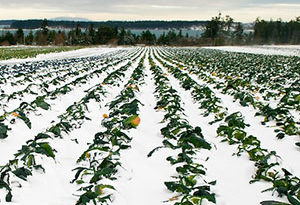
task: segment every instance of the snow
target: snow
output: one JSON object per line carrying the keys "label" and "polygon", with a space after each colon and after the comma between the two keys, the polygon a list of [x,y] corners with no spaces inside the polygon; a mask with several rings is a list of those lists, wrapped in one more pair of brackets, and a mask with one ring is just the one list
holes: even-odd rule
{"label": "snow", "polygon": [[[100,123],[103,117],[102,116],[103,111],[101,108],[111,101],[118,94],[122,87],[122,86],[108,88],[108,94],[100,104],[95,102],[89,103],[89,109],[91,110],[87,115],[91,120],[84,123],[81,128],[73,131],[63,139],[55,139],[51,144],[57,151],[55,161],[51,159],[44,159],[46,174],[38,174],[31,177],[29,182],[25,184],[23,188],[18,190],[14,193],[17,197],[16,198],[15,204],[25,204],[23,205],[39,204],[42,200],[44,205],[51,205],[55,204],[59,205],[70,204],[75,204],[77,199],[74,195],[79,187],[75,184],[71,184],[70,182],[74,177],[75,172],[70,171],[76,167],[76,162],[79,157],[88,147],[88,143],[92,142],[95,134],[99,131]],[[35,197],[28,197],[34,193],[39,193],[39,195]],[[124,81],[125,83],[129,77],[128,74],[132,69],[127,73],[127,77]],[[78,144],[71,140],[76,139],[78,140]],[[75,97],[78,94],[74,94]],[[44,180],[46,179],[52,179],[50,180]]]}
{"label": "snow", "polygon": [[27,62],[42,61],[51,60],[55,60],[71,58],[87,57],[100,55],[108,52],[112,52],[120,49],[123,47],[109,47],[99,46],[101,47],[96,47],[86,48],[70,51],[60,52],[56,53],[40,54],[35,57],[31,58],[22,59],[18,59],[0,60],[0,65],[3,64],[18,64]]}
{"label": "snow", "polygon": [[[190,100],[192,97],[189,91],[185,91],[180,85],[177,79],[170,74],[168,77],[171,82],[171,84],[181,95],[181,100],[182,100],[187,118],[192,126],[200,126],[204,135],[206,140],[213,145],[212,150],[202,150],[199,154],[199,162],[207,168],[207,181],[217,181],[216,185],[211,187],[215,193],[217,193],[216,199],[218,204],[222,205],[243,204],[259,204],[261,201],[272,198],[270,193],[261,193],[261,191],[270,187],[266,184],[262,183],[249,184],[251,177],[255,174],[254,163],[249,161],[246,156],[239,157],[231,155],[237,152],[237,146],[229,146],[228,144],[220,142],[222,139],[216,137],[216,131],[220,123],[209,126],[209,122],[213,121],[213,116],[205,117],[201,115],[202,111],[198,108],[200,105]],[[155,64],[162,66],[157,60]],[[167,73],[167,69],[163,71]],[[204,159],[209,158],[207,161]]]}
{"label": "snow", "polygon": [[[79,85],[74,88],[71,92],[66,95],[59,96],[56,100],[47,100],[51,105],[51,111],[40,110],[36,113],[32,113],[28,116],[32,123],[32,129],[28,128],[23,121],[17,120],[15,125],[10,127],[13,128],[11,134],[8,138],[4,140],[0,140],[0,155],[6,155],[5,159],[0,157],[0,164],[4,164],[8,157],[10,160],[19,148],[20,150],[20,144],[23,144],[32,137],[45,130],[49,125],[53,121],[57,121],[57,116],[65,112],[68,107],[75,102],[79,101],[80,99],[86,95],[85,91],[94,86],[98,84],[108,75],[103,75],[99,78],[95,77],[87,84]],[[18,100],[14,100],[18,103],[9,103],[9,108],[6,110],[11,111],[17,107],[10,107],[21,104]],[[30,101],[34,96],[24,96],[23,101],[30,103]],[[125,64],[124,63],[114,68],[118,68]],[[20,135],[20,130],[24,131]],[[43,123],[39,122],[43,121]],[[13,127],[17,126],[17,128]],[[47,116],[47,118],[44,117]]]}
{"label": "snow", "polygon": [[[211,151],[204,151],[209,156],[209,160],[204,163],[208,170],[208,174],[211,178],[214,176],[217,181],[215,188],[218,204],[259,204],[260,201],[267,200],[274,200],[274,196],[267,192],[263,193],[259,192],[271,187],[269,184],[260,182],[251,185],[248,183],[252,178],[255,173],[254,164],[244,155],[241,157],[231,156],[238,151],[236,146],[229,147],[229,146],[221,142],[222,139],[216,137],[216,133],[219,123],[212,125],[207,124],[213,120],[213,118],[203,118],[199,109],[194,109],[199,107],[189,100],[185,99],[192,99],[192,97],[188,92],[181,88],[177,80],[173,77],[169,75],[168,77],[175,86],[177,91],[181,92],[182,99],[185,103],[186,113],[192,125],[204,128],[203,133],[211,143],[215,145],[214,149]],[[241,112],[245,119],[245,123],[250,124],[250,128],[246,128],[246,132],[250,135],[256,136],[261,142],[261,147],[271,151],[275,150],[280,159],[281,166],[289,170],[294,176],[299,176],[300,170],[300,164],[294,162],[299,153],[299,149],[293,145],[298,141],[298,136],[290,136],[280,140],[276,138],[274,131],[277,128],[263,126],[259,123],[263,121],[263,117],[254,117],[257,111],[252,107],[244,107],[234,100],[232,96],[222,94],[220,90],[215,89],[213,85],[208,84],[200,79],[194,74],[190,74],[190,77],[199,84],[208,86],[221,100],[221,106],[228,108],[228,113]],[[232,193],[237,193],[238,197],[232,197]],[[168,62],[167,64],[178,67],[174,64],[171,64]],[[277,201],[282,201],[283,199],[278,198]],[[156,63],[162,66],[157,60]],[[234,183],[231,182],[234,178]],[[247,190],[246,192],[242,190]]]}
{"label": "snow", "polygon": [[206,47],[202,47],[208,49],[213,49],[232,52],[251,53],[254,54],[275,55],[292,56],[300,56],[300,46],[298,45],[272,45],[268,46],[264,45],[266,46],[220,46]]}
{"label": "snow", "polygon": [[[149,158],[146,156],[155,148],[162,145],[163,137],[159,130],[166,125],[161,122],[165,113],[154,109],[157,100],[154,95],[155,87],[148,59],[150,48],[143,53],[147,53],[145,60],[145,84],[139,87],[137,98],[141,103],[139,114],[141,122],[137,128],[125,132],[133,139],[130,143],[131,148],[121,151],[120,160],[122,166],[116,175],[117,180],[110,182],[116,189],[113,193],[112,205],[152,205],[163,204],[170,205],[176,203],[163,203],[174,196],[174,193],[169,192],[163,182],[172,180],[172,176],[176,175],[176,166],[172,166],[165,158],[175,154],[171,149],[160,149]],[[74,130],[61,139],[57,138],[50,140],[50,144],[57,151],[55,160],[44,157],[40,159],[45,169],[45,173],[36,171],[29,177],[27,182],[12,179],[21,183],[22,187],[17,189],[17,182],[13,187],[13,202],[7,204],[4,199],[6,193],[5,189],[0,189],[0,205],[63,205],[76,203],[79,186],[71,183],[76,173],[71,171],[78,166],[76,162],[79,156],[88,148],[88,144],[92,142],[95,134],[103,129],[101,123],[103,113],[109,113],[108,103],[115,99],[129,79],[133,70],[138,64],[140,57],[125,73],[119,86],[107,86],[107,93],[100,103],[92,101],[88,104],[89,111],[86,116],[92,120],[86,120],[80,128]],[[216,186],[212,186],[212,190],[216,195],[217,205],[233,205],[240,204],[249,205],[258,204],[264,200],[286,200],[272,196],[272,192],[260,192],[265,189],[270,188],[271,184],[259,182],[252,184],[248,184],[255,172],[255,167],[246,154],[239,157],[231,155],[237,152],[237,146],[221,142],[222,138],[217,137],[216,131],[220,123],[208,124],[214,119],[212,115],[204,117],[198,103],[193,101],[190,92],[183,89],[176,78],[169,74],[168,78],[172,87],[177,90],[181,98],[181,102],[185,114],[184,118],[188,120],[191,125],[201,127],[206,140],[213,145],[212,150],[201,150],[194,159],[207,168],[205,180],[210,181],[217,180]],[[39,109],[36,113],[30,113],[28,116],[32,122],[32,129],[28,128],[23,121],[17,120],[11,127],[8,138],[0,141],[0,166],[8,162],[27,140],[31,139],[37,134],[50,127],[67,108],[86,94],[86,90],[100,83],[111,72],[126,64],[130,59],[108,69],[99,76],[94,76],[85,84],[73,86],[71,92],[49,101],[52,105],[49,111]],[[222,101],[222,106],[228,108],[228,113],[239,111],[243,114],[246,123],[251,125],[245,130],[259,139],[263,148],[276,151],[281,158],[281,164],[295,175],[300,174],[300,164],[295,162],[295,156],[298,156],[299,150],[292,146],[297,141],[297,137],[288,137],[281,140],[275,139],[274,128],[260,125],[261,117],[254,117],[255,109],[250,107],[243,107],[230,96],[223,94],[212,86],[201,80],[194,74],[189,75],[198,83],[210,87]],[[59,53],[48,54],[29,59],[16,59],[0,62],[0,64],[18,64],[27,62],[73,58],[83,58],[93,56],[98,56],[116,52],[124,48],[113,48],[97,47]],[[219,49],[234,52],[245,52],[278,55],[300,55],[300,46],[256,46],[254,47],[212,47],[208,49]],[[30,102],[35,96],[27,94],[21,100],[13,99],[11,103],[7,104],[6,110],[14,109],[21,101]],[[6,93],[11,93],[25,88],[25,84],[15,88],[8,83],[1,86]],[[69,78],[61,85],[51,87],[53,90],[85,74]],[[70,65],[71,68],[80,69],[80,64],[76,63]],[[169,73],[156,59],[156,64],[160,66],[164,72]],[[89,73],[96,69],[100,69],[106,66],[99,66],[92,69]],[[130,53],[135,49],[126,48]],[[51,80],[53,76],[44,80]],[[121,57],[125,54],[117,54]],[[205,201],[204,204],[212,204]],[[77,144],[74,139],[78,140]]]}
{"label": "snow", "polygon": [[141,122],[136,130],[130,131],[130,135],[133,139],[131,143],[131,149],[121,152],[121,163],[124,168],[118,173],[118,180],[114,182],[114,186],[117,190],[117,194],[115,196],[115,201],[111,204],[116,205],[141,205],[139,204],[147,205],[160,204],[172,197],[168,192],[163,182],[170,180],[173,173],[176,173],[175,168],[170,166],[166,159],[170,155],[170,151],[165,149],[159,150],[149,158],[147,156],[153,149],[161,145],[163,136],[160,133],[160,129],[165,125],[159,123],[163,118],[163,112],[157,112],[153,109],[156,105],[156,98],[150,93],[154,93],[154,85],[151,79],[151,74],[147,60],[145,60],[146,70],[147,76],[145,85],[140,88],[140,94],[138,98],[145,106],[141,107],[140,114]]}

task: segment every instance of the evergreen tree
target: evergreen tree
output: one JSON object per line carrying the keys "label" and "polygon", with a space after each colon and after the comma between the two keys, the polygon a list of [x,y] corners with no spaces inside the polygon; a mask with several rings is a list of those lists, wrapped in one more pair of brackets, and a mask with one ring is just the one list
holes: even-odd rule
{"label": "evergreen tree", "polygon": [[142,43],[149,45],[152,45],[156,43],[156,36],[153,34],[148,30],[144,31],[141,33],[141,38],[140,38]]}
{"label": "evergreen tree", "polygon": [[110,41],[115,41],[113,40],[117,41],[118,37],[118,32],[117,34],[116,28],[114,28],[106,26],[102,26],[100,27],[99,27],[96,33],[96,38],[97,44],[105,44],[109,42]]}
{"label": "evergreen tree", "polygon": [[206,26],[205,30],[202,36],[206,38],[210,38],[214,39],[218,37],[220,31],[222,26],[221,17],[221,13],[219,13],[219,15],[215,17],[211,18],[213,19],[207,23]]}
{"label": "evergreen tree", "polygon": [[42,45],[40,46],[48,45],[48,35],[44,34],[44,32],[42,31],[37,31],[35,34],[35,41],[37,45]]}
{"label": "evergreen tree", "polygon": [[66,44],[65,43],[66,36],[64,32],[58,31],[58,32],[55,37],[54,41],[54,45],[62,46]]}
{"label": "evergreen tree", "polygon": [[181,28],[179,31],[178,37],[181,38],[183,37]]}
{"label": "evergreen tree", "polygon": [[18,44],[24,44],[24,34],[23,29],[20,28],[16,31],[15,36],[15,42]]}
{"label": "evergreen tree", "polygon": [[297,20],[292,20],[288,22],[282,22],[281,18],[276,21],[271,20],[269,21],[261,20],[257,18],[255,22],[254,29],[254,43],[263,44],[295,44],[299,44],[300,42],[300,19],[299,17],[295,19]]}
{"label": "evergreen tree", "polygon": [[96,32],[94,28],[94,24],[90,24],[88,31],[88,38],[89,44],[96,44]]}
{"label": "evergreen tree", "polygon": [[236,26],[235,31],[233,33],[234,42],[238,44],[241,44],[242,43],[244,30],[242,23],[238,22]]}
{"label": "evergreen tree", "polygon": [[43,34],[46,35],[47,35],[49,30],[48,27],[48,20],[46,18],[42,21],[41,26],[42,27],[40,27],[42,31]]}
{"label": "evergreen tree", "polygon": [[177,35],[175,31],[173,30],[171,31],[169,31],[166,37],[167,37],[167,41],[169,42],[169,45],[173,45],[174,44],[177,42]]}
{"label": "evergreen tree", "polygon": [[163,34],[159,36],[158,40],[157,41],[158,44],[161,45],[168,45],[169,43],[166,36],[165,32],[163,32]]}
{"label": "evergreen tree", "polygon": [[125,43],[126,32],[124,28],[125,27],[122,27],[118,35],[118,45],[124,45]]}
{"label": "evergreen tree", "polygon": [[28,32],[30,33],[25,37],[25,44],[28,45],[33,45],[34,40],[34,36],[32,31]]}
{"label": "evergreen tree", "polygon": [[48,38],[48,42],[54,44],[54,43],[56,36],[57,35],[55,30],[51,30],[50,32],[49,30]]}
{"label": "evergreen tree", "polygon": [[8,32],[6,32],[4,37],[4,41],[8,41],[10,43],[8,44],[15,45],[16,44],[15,39],[12,33]]}
{"label": "evergreen tree", "polygon": [[82,33],[81,32],[80,24],[78,23],[77,23],[75,31],[75,34],[77,38],[81,38],[80,37]]}
{"label": "evergreen tree", "polygon": [[135,45],[136,43],[136,39],[135,37],[129,29],[128,31],[127,29],[126,34],[124,38],[124,44],[127,45]]}
{"label": "evergreen tree", "polygon": [[212,18],[206,25],[206,27],[204,33],[203,32],[202,37],[206,38],[210,38],[212,43],[215,45],[222,45],[226,43],[226,41],[231,41],[232,35],[231,29],[234,22],[233,20],[234,19],[229,16],[228,15],[224,18],[220,12],[218,15],[218,16]]}
{"label": "evergreen tree", "polygon": [[233,18],[228,15],[226,15],[225,20],[224,27],[225,25],[225,30],[228,32],[230,32],[230,30],[233,24],[234,20]]}

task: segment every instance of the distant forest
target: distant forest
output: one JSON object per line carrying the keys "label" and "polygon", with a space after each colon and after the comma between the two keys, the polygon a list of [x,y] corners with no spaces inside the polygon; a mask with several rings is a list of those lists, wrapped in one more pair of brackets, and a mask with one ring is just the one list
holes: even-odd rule
{"label": "distant forest", "polygon": [[4,25],[9,26],[14,22],[16,21],[14,20],[0,20],[0,25]]}
{"label": "distant forest", "polygon": [[[93,24],[94,27],[106,26],[113,27],[118,27],[128,29],[170,29],[168,28],[178,29],[189,28],[193,26],[201,26],[205,25],[208,21],[102,21],[98,22],[91,21],[87,22],[83,21],[77,22],[79,21],[56,21],[48,20],[48,27],[52,27],[75,28],[79,23],[81,28],[89,28]],[[20,29],[18,28],[27,29],[35,29],[40,28],[41,24],[42,24],[43,20],[26,20],[20,21],[13,21],[10,28]]]}
{"label": "distant forest", "polygon": [[[287,22],[280,20],[272,21],[267,21],[257,18],[253,25],[253,31],[246,32],[243,24],[239,22],[235,22],[230,16],[224,16],[220,13],[209,21],[205,22],[201,21],[169,21],[139,21],[135,22],[111,21],[107,21],[105,25],[100,22],[64,22],[69,25],[70,31],[61,30],[57,31],[50,28],[55,26],[51,23],[56,23],[56,27],[60,22],[63,25],[62,21],[35,20],[21,21],[13,21],[12,26],[18,28],[14,34],[8,32],[4,35],[0,37],[0,45],[14,45],[18,44],[35,45],[100,45],[104,44],[125,45],[135,45],[139,44],[150,45],[189,46],[230,45],[276,44],[300,44],[300,17],[296,17],[295,20],[291,20]],[[203,34],[199,37],[192,37],[187,34],[183,35],[181,29],[202,24],[203,30]],[[167,31],[158,37],[148,30],[153,28],[164,29]],[[145,30],[139,35],[133,34],[130,29],[137,28]],[[28,35],[24,34],[23,28],[37,29],[33,34],[32,30]]]}

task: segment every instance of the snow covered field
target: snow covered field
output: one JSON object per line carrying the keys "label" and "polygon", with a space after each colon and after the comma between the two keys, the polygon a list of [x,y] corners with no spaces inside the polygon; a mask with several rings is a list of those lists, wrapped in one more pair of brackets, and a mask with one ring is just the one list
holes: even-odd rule
{"label": "snow covered field", "polygon": [[12,64],[28,62],[39,61],[64,59],[68,58],[87,57],[97,55],[111,51],[119,50],[120,48],[115,47],[117,48],[102,47],[100,46],[101,47],[85,48],[77,50],[63,52],[44,54],[40,54],[33,58],[19,59],[0,60],[0,64]]}
{"label": "snow covered field", "polygon": [[300,107],[299,72],[300,58],[291,58],[284,56],[247,55],[252,53],[299,56],[300,47],[216,47],[223,50],[241,52],[243,53],[226,53],[211,49],[134,47],[130,48],[90,48],[67,52],[43,55],[33,59],[0,61],[0,205],[27,205],[103,204],[122,205],[156,205],[161,204],[192,205],[207,204],[230,205],[252,205],[256,204],[271,205],[298,205],[300,201],[300,166],[298,162],[300,147],[299,141],[300,132],[299,125]]}
{"label": "snow covered field", "polygon": [[298,45],[275,45],[271,46],[224,46],[210,47],[206,47],[204,48],[210,49],[214,49],[233,52],[252,53],[255,54],[274,55],[294,56],[300,56],[300,46]]}

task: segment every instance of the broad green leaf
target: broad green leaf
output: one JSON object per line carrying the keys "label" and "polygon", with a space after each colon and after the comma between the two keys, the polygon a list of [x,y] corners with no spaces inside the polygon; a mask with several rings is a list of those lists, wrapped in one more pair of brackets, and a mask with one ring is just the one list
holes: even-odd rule
{"label": "broad green leaf", "polygon": [[50,103],[49,105],[46,101],[45,103],[44,97],[37,97],[35,101],[33,102],[37,105],[36,106],[41,108],[45,110],[49,110],[50,106]]}
{"label": "broad green leaf", "polygon": [[54,159],[55,157],[54,151],[51,146],[47,143],[40,143],[38,144],[39,146],[36,150],[37,153],[40,153],[50,157]]}
{"label": "broad green leaf", "polygon": [[28,176],[32,175],[31,171],[23,167],[19,168],[18,168],[15,170],[11,172],[14,174],[18,177],[25,181],[27,181],[27,176]]}
{"label": "broad green leaf", "polygon": [[27,161],[27,166],[30,167],[33,165],[35,165],[35,159],[33,155],[29,155]]}
{"label": "broad green leaf", "polygon": [[61,136],[61,131],[58,125],[56,125],[52,127],[49,129],[49,132],[51,132],[57,136]]}
{"label": "broad green leaf", "polygon": [[12,195],[10,191],[9,191],[5,198],[6,202],[11,202],[12,200]]}
{"label": "broad green leaf", "polygon": [[28,117],[25,117],[27,116],[23,113],[25,112],[19,111],[18,110],[18,114],[21,116],[19,118],[23,120],[28,127],[29,128],[31,129],[31,123]]}
{"label": "broad green leaf", "polygon": [[45,139],[52,138],[48,135],[43,133],[39,133],[35,138],[36,141],[41,139]]}
{"label": "broad green leaf", "polygon": [[84,183],[84,181],[82,180],[77,180],[76,183],[77,184],[79,185]]}
{"label": "broad green leaf", "polygon": [[169,190],[173,192],[185,193],[186,194],[190,192],[190,189],[186,186],[183,184],[182,184],[175,182],[166,182],[164,183]]}
{"label": "broad green leaf", "polygon": [[293,205],[300,205],[300,201],[295,198],[289,194],[287,194],[288,201]]}
{"label": "broad green leaf", "polygon": [[98,196],[97,194],[91,191],[87,191],[87,192],[80,196],[79,200],[77,201],[76,205],[85,205],[92,200],[97,198]]}
{"label": "broad green leaf", "polygon": [[212,194],[207,191],[210,191],[206,189],[209,187],[199,187],[198,191],[197,191],[192,195],[196,196],[207,199],[207,200],[211,202],[216,203],[216,201],[215,194]]}
{"label": "broad green leaf", "polygon": [[6,124],[0,123],[0,139],[4,139],[8,137],[8,134],[7,133],[9,129],[8,126],[4,125]]}
{"label": "broad green leaf", "polygon": [[195,147],[196,148],[201,148],[210,150],[211,149],[211,145],[203,139],[195,135],[192,135],[188,137],[187,141],[191,142]]}

